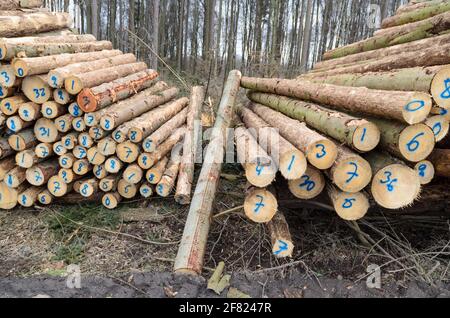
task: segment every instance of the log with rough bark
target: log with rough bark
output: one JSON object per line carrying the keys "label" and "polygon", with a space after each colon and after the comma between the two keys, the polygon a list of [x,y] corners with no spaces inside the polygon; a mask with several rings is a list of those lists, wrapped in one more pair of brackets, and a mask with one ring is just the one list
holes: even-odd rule
{"label": "log with rough bark", "polygon": [[449,0],[428,0],[426,1],[410,1],[404,5],[400,6],[396,11],[396,14],[399,15],[401,14],[410,12],[427,7],[440,3],[448,1]]}
{"label": "log with rough bark", "polygon": [[34,147],[39,143],[33,130],[30,128],[8,137],[8,143],[11,148],[5,147],[2,143],[2,139],[0,139],[0,158],[4,155],[10,154],[12,153],[10,149],[17,152]]}
{"label": "log with rough bark", "polygon": [[3,181],[6,174],[15,167],[16,163],[15,164],[15,159],[12,155],[12,157],[5,158],[0,160],[0,182]]}
{"label": "log with rough bark", "polygon": [[48,86],[47,81],[47,75],[36,75],[34,76],[30,76],[25,78],[22,82],[21,89],[23,93],[29,100],[38,104],[42,104],[48,101],[52,98],[52,89]]}
{"label": "log with rough bark", "polygon": [[147,170],[146,175],[146,179],[150,184],[155,185],[159,183],[160,182],[169,161],[168,155],[157,162],[151,169]]}
{"label": "log with rough bark", "polygon": [[250,187],[247,191],[246,197],[244,203],[244,211],[247,218],[256,223],[267,223],[272,220],[275,215],[278,211],[278,202],[276,197],[273,192],[273,189],[269,188],[264,189],[260,188]]}
{"label": "log with rough bark", "polygon": [[96,40],[95,35],[85,34],[81,35],[73,34],[51,35],[46,35],[44,32],[43,35],[39,34],[35,36],[22,37],[8,38],[0,38],[0,48],[5,47],[11,45],[25,44],[48,43],[74,43],[95,42]]}
{"label": "log with rough bark", "polygon": [[258,143],[251,133],[244,127],[237,127],[234,131],[237,156],[238,162],[241,163],[245,171],[247,181],[254,186],[262,188],[269,186],[275,179],[277,171],[277,168],[272,158],[267,153]]}
{"label": "log with rough bark", "polygon": [[206,152],[204,164],[200,173],[199,180],[193,197],[179,249],[175,260],[174,271],[178,273],[187,273],[200,275],[202,271],[207,239],[210,226],[212,209],[220,173],[225,152],[225,146],[226,130],[230,125],[233,117],[235,104],[242,74],[238,71],[231,71],[225,85],[221,101],[209,144]]}
{"label": "log with rough bark", "polygon": [[299,179],[295,180],[289,180],[288,185],[290,192],[297,198],[303,200],[309,200],[314,198],[320,195],[323,191],[325,187],[326,183],[325,177],[321,171],[309,165],[306,171],[303,176]]}
{"label": "log with rough bark", "polygon": [[434,166],[431,162],[427,160],[423,160],[414,165],[414,169],[416,172],[419,178],[421,185],[426,185],[430,183],[434,179],[435,175],[435,170]]}
{"label": "log with rough bark", "polygon": [[139,155],[138,162],[139,166],[144,169],[147,170],[151,168],[158,162],[172,151],[177,144],[183,140],[186,130],[186,126],[182,126],[173,132],[173,133],[166,141],[161,144],[155,152],[149,153],[144,153]]}
{"label": "log with rough bark", "polygon": [[393,30],[371,38],[342,47],[329,51],[324,54],[324,60],[328,60],[362,52],[374,50],[391,46],[398,44],[406,43],[438,35],[442,32],[449,29],[450,21],[450,13],[446,12],[427,19],[422,21],[417,22],[398,27]]}
{"label": "log with rough bark", "polygon": [[49,56],[28,58],[18,58],[14,60],[12,64],[15,70],[16,76],[23,77],[47,73],[54,69],[66,66],[70,64],[93,61],[100,59],[109,58],[123,54],[118,50],[103,50],[105,51],[70,54],[62,54]]}
{"label": "log with rough bark", "polygon": [[162,197],[168,197],[171,193],[175,186],[179,171],[182,153],[183,148],[182,144],[179,144],[178,147],[176,145],[171,154],[171,157],[161,178],[155,189],[157,194]]}
{"label": "log with rough bark", "polygon": [[77,98],[77,101],[82,110],[86,112],[92,112],[106,107],[114,103],[129,97],[144,89],[149,88],[155,84],[155,79],[160,75],[155,71],[150,69],[122,78],[118,79],[110,83],[106,83],[99,86],[81,91]]}
{"label": "log with rough bark", "polygon": [[[129,97],[127,97],[123,100],[119,101],[114,104],[106,106],[105,107],[94,112],[87,112],[84,116],[84,121],[86,126],[91,127],[100,125],[101,119],[109,113],[115,111],[116,109],[120,111],[123,108],[131,102],[133,103],[152,95],[155,95],[170,88],[164,81],[159,81],[149,87],[141,92],[135,91],[136,95]],[[106,123],[104,123],[104,127],[107,127],[107,129],[110,129]],[[156,80],[151,80],[153,84]]]}
{"label": "log with rough bark", "polygon": [[435,149],[429,158],[429,159],[433,164],[435,168],[436,172],[436,175],[444,177],[450,178],[450,149]]}
{"label": "log with rough bark", "polygon": [[37,187],[33,186],[28,188],[24,191],[19,194],[18,199],[18,204],[19,204],[24,207],[32,207],[37,201],[38,203],[38,195],[46,188],[44,187]]}
{"label": "log with rough bark", "polygon": [[291,180],[299,179],[305,172],[307,167],[307,163],[305,155],[293,145],[279,134],[277,130],[273,128],[252,111],[247,108],[240,108],[239,110],[242,120],[246,126],[258,141],[261,146],[273,159],[279,170],[286,179]]}
{"label": "log with rough bark", "polygon": [[265,106],[259,104],[251,103],[246,106],[254,112],[269,124],[279,130],[281,135],[299,149],[304,152],[309,162],[318,169],[325,170],[330,168],[333,164],[337,156],[337,147],[331,140],[308,128],[305,124],[290,118]]}
{"label": "log with rough bark", "polygon": [[47,56],[63,54],[69,54],[93,52],[112,49],[112,43],[108,41],[101,41],[78,43],[37,43],[15,44],[2,44],[0,40],[0,50],[2,50],[0,58],[2,60],[12,60],[18,56],[22,57],[26,56],[27,58]]}
{"label": "log with rough bark", "polygon": [[241,84],[244,88],[272,94],[276,94],[308,100],[314,102],[332,106],[337,109],[344,111],[361,113],[385,118],[398,120],[410,124],[420,123],[429,115],[432,105],[432,99],[430,95],[420,92],[412,92],[390,91],[373,90],[362,87],[351,87],[326,84],[318,84],[303,80],[268,79],[243,77]]}
{"label": "log with rough bark", "polygon": [[145,62],[137,62],[133,63],[113,66],[108,68],[96,70],[90,72],[72,75],[66,78],[64,82],[65,88],[70,94],[75,95],[84,89],[95,87],[105,83],[109,83],[118,79],[123,78],[136,73],[146,70],[147,66]]}
{"label": "log with rough bark", "polygon": [[398,122],[372,118],[370,120],[376,124],[380,129],[381,133],[380,148],[385,150],[396,156],[403,158],[408,161],[414,162],[418,162],[427,158],[431,153],[435,146],[435,137],[431,128],[424,124],[417,124],[408,126]]}
{"label": "log with rough bark", "polygon": [[[316,72],[326,71],[345,66],[356,65],[360,63],[365,63],[372,61],[379,60],[386,57],[398,55],[407,52],[420,52],[429,48],[432,47],[436,49],[439,47],[450,43],[450,34],[444,34],[435,37],[398,45],[372,51],[363,52],[330,60],[322,61],[314,65],[313,73]],[[446,64],[445,62],[440,64]],[[309,74],[305,74],[306,77]]]}
{"label": "log with rough bark", "polygon": [[71,27],[72,23],[72,19],[68,13],[37,12],[33,12],[14,16],[0,16],[0,37],[9,37],[7,38],[25,36],[38,33],[52,31]]}
{"label": "log with rough bark", "polygon": [[112,193],[107,193],[103,195],[102,199],[102,203],[104,207],[111,210],[117,208],[117,207],[122,200],[122,196],[117,192],[110,192]]}
{"label": "log with rough bark", "polygon": [[374,173],[371,188],[371,193],[375,201],[381,206],[385,208],[394,210],[403,208],[412,204],[419,196],[421,190],[421,186],[419,178],[416,172],[400,160],[386,153],[373,151],[365,156],[371,166]]}
{"label": "log with rough bark", "polygon": [[171,102],[169,102],[160,106],[153,110],[147,112],[138,117],[136,117],[130,121],[125,124],[128,126],[128,139],[135,143],[140,143],[147,137],[154,132],[170,119],[176,115],[181,113],[185,118],[187,114],[187,106],[189,102],[189,98],[182,98]]}
{"label": "log with rough bark", "polygon": [[428,118],[425,122],[426,125],[430,128],[431,128],[434,134],[436,142],[439,142],[443,140],[448,135],[450,126],[449,121],[449,120],[445,118],[445,116],[438,115],[436,116],[432,116]]}
{"label": "log with rough bark", "polygon": [[[113,133],[113,138],[118,142],[124,141],[129,135],[131,128],[135,129],[135,134],[129,139],[133,142],[142,141],[146,136],[146,130],[152,132],[176,113],[184,108],[188,102],[187,97],[173,102],[169,102],[180,92],[177,88],[171,88],[156,94],[149,94],[145,91],[129,99],[125,101],[121,102],[120,109],[118,106],[111,110],[104,116],[100,119],[100,126],[107,131],[111,131],[117,129]],[[159,116],[163,116],[160,120]],[[118,133],[120,132],[120,139]]]}
{"label": "log with rough bark", "polygon": [[318,105],[281,96],[254,92],[247,94],[251,100],[269,107],[299,121],[304,122],[309,126],[361,152],[367,152],[372,150],[378,145],[380,138],[380,131],[376,125],[364,119],[355,117],[322,107]]}
{"label": "log with rough bark", "polygon": [[[175,201],[180,204],[185,205],[189,204],[191,200],[192,184],[193,184],[195,165],[195,155],[197,150],[199,139],[201,115],[206,92],[204,87],[200,86],[192,87],[186,120],[187,128],[183,144],[183,151],[175,196]],[[178,114],[146,139],[143,144],[144,149],[148,152],[152,152],[168,135],[170,129],[182,126],[183,116]]]}
{"label": "log with rough bark", "polygon": [[0,182],[0,194],[1,192],[0,201],[0,209],[9,210],[10,210],[17,206],[17,201],[19,193],[20,193],[26,190],[29,186],[30,185],[24,184],[17,188],[11,188],[7,186],[4,182]]}
{"label": "log with rough bark", "polygon": [[348,221],[356,221],[362,219],[367,213],[370,207],[368,196],[364,192],[350,193],[342,192],[332,185],[328,187],[328,194],[336,212],[341,219]]}
{"label": "log with rough bark", "polygon": [[66,79],[70,76],[74,74],[79,74],[86,73],[102,69],[106,69],[115,66],[126,64],[135,63],[137,58],[132,54],[122,54],[124,55],[119,55],[102,59],[86,62],[76,63],[55,69],[49,72],[49,85],[54,88],[59,88],[63,87]]}
{"label": "log with rough bark", "polygon": [[278,211],[269,223],[267,223],[267,228],[270,235],[272,246],[272,252],[277,258],[281,258],[292,257],[294,249],[294,244],[290,233],[289,226],[287,222],[283,213]]}
{"label": "log with rough bark", "polygon": [[34,8],[38,8],[44,5],[44,0],[3,0],[0,4],[0,10],[12,10]]}

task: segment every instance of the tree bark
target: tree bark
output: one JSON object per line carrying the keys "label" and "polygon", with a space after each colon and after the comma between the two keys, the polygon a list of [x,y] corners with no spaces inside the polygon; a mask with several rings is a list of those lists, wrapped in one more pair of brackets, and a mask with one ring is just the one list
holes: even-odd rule
{"label": "tree bark", "polygon": [[270,235],[272,246],[272,252],[277,258],[281,258],[292,257],[294,249],[294,244],[290,233],[289,226],[282,212],[277,212],[269,223],[267,223],[267,228]]}
{"label": "tree bark", "polygon": [[433,164],[435,167],[436,174],[443,177],[450,178],[450,150],[448,149],[435,149],[431,155],[429,159]]}

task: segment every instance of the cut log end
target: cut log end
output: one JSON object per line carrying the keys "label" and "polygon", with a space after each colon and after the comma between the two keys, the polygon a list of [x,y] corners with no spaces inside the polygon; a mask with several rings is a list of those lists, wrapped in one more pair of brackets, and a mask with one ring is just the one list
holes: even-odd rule
{"label": "cut log end", "polygon": [[62,197],[66,194],[68,193],[69,187],[72,184],[67,184],[58,176],[54,176],[49,179],[49,180],[47,184],[47,187],[51,195],[58,198]]}
{"label": "cut log end", "polygon": [[361,192],[353,193],[348,193],[340,191],[334,187],[330,187],[328,191],[331,200],[338,216],[344,220],[351,221],[356,221],[362,219],[367,213],[370,207],[369,199],[367,195]]}
{"label": "cut log end", "polygon": [[77,100],[78,104],[83,111],[87,113],[88,112],[92,112],[96,111],[98,106],[98,102],[91,90],[92,89],[83,89],[78,95]]}
{"label": "cut log end", "polygon": [[411,205],[418,197],[420,193],[421,187],[419,178],[414,170],[402,164],[394,164],[386,167],[377,172],[373,179],[371,189],[372,194],[376,202],[381,206],[387,209],[400,209]]}
{"label": "cut log end", "polygon": [[357,150],[361,152],[367,152],[371,151],[376,148],[380,141],[381,136],[380,132],[378,128],[375,124],[368,122],[368,123],[360,125],[355,131],[353,135],[353,147]]}
{"label": "cut log end", "polygon": [[31,168],[38,160],[38,159],[34,151],[35,150],[25,150],[18,153],[17,153],[15,157],[16,163],[19,167],[26,168]]}
{"label": "cut log end", "polygon": [[144,176],[144,172],[143,171],[137,164],[132,164],[134,165],[129,165],[124,171],[123,175],[123,179],[132,184],[136,184],[140,183]]}
{"label": "cut log end", "polygon": [[294,180],[289,180],[288,184],[290,192],[297,198],[304,200],[309,200],[314,198],[321,194],[325,187],[326,183],[324,176],[322,172],[310,166],[309,165],[305,173],[300,179]]}
{"label": "cut log end", "polygon": [[88,160],[84,159],[80,159],[73,162],[73,166],[72,169],[75,174],[79,176],[86,176],[90,171],[91,173],[92,167]]}
{"label": "cut log end", "polygon": [[80,184],[80,188],[79,192],[83,197],[88,198],[94,195],[94,194],[98,189],[98,180],[96,179],[90,179],[85,181]]}
{"label": "cut log end", "polygon": [[154,191],[152,186],[150,184],[146,183],[145,183],[143,184],[142,184],[139,190],[140,194],[143,198],[150,198],[153,194]]}
{"label": "cut log end", "polygon": [[18,199],[18,204],[19,204],[24,207],[31,207],[38,201],[38,197],[39,193],[44,189],[37,187],[31,187],[19,194]]}
{"label": "cut log end", "polygon": [[110,157],[112,158],[108,158],[105,163],[105,169],[110,173],[115,174],[119,172],[122,168],[123,167],[123,163],[116,157]]}
{"label": "cut log end", "polygon": [[15,72],[15,75],[19,77],[27,77],[29,73],[29,68],[27,62],[21,59],[16,59],[12,64],[14,68]]}
{"label": "cut log end", "polygon": [[245,167],[245,171],[248,182],[257,187],[262,188],[269,186],[275,179],[277,171],[276,165],[272,162],[268,165],[262,165],[258,163],[246,164]]}
{"label": "cut log end", "polygon": [[107,193],[103,196],[102,201],[102,203],[105,208],[112,210],[117,208],[122,199],[122,198],[119,193]]}
{"label": "cut log end", "polygon": [[441,107],[445,109],[450,109],[450,65],[449,67],[445,67],[440,70],[435,76],[431,84],[431,93],[435,102]]}
{"label": "cut log end", "polygon": [[413,162],[418,162],[427,158],[432,152],[435,146],[435,137],[433,132],[431,128],[424,124],[418,124],[406,127],[401,133],[399,139],[399,148],[402,155],[406,160]]}
{"label": "cut log end", "polygon": [[433,103],[431,96],[425,93],[416,92],[409,102],[410,103],[406,104],[402,111],[403,117],[406,123],[411,125],[423,122],[428,116],[430,114]]}
{"label": "cut log end", "polygon": [[429,161],[427,159],[416,164],[414,168],[419,178],[421,184],[424,185],[428,184],[434,179],[435,175],[435,170],[434,165]]}
{"label": "cut log end", "polygon": [[9,210],[10,210],[17,206],[18,191],[15,189],[8,187],[4,182],[0,183],[0,194],[1,192],[0,201],[0,209]]}
{"label": "cut log end", "polygon": [[124,142],[126,143],[122,143],[117,146],[116,151],[118,158],[122,161],[126,163],[131,163],[135,162],[138,158],[140,154],[140,151],[139,146],[131,142]]}
{"label": "cut log end", "polygon": [[307,158],[310,163],[315,167],[319,169],[324,170],[329,169],[334,163],[338,155],[338,151],[336,146],[331,140],[325,139],[313,143],[308,147],[307,154]]}
{"label": "cut log end", "polygon": [[431,128],[435,136],[436,143],[441,141],[448,135],[450,126],[449,121],[445,116],[437,115],[439,116],[433,116],[428,118],[425,122],[426,125]]}
{"label": "cut log end", "polygon": [[72,169],[69,169],[63,168],[59,170],[58,175],[64,183],[69,184],[76,180],[77,178]]}
{"label": "cut log end", "polygon": [[82,82],[75,74],[74,76],[70,76],[64,80],[64,86],[67,92],[72,95],[75,95],[82,91],[84,87]]}
{"label": "cut log end", "polygon": [[37,139],[41,142],[48,143],[52,143],[58,140],[60,136],[57,128],[53,121],[49,119],[44,118],[40,118],[36,123],[34,127],[34,132],[36,136]]}
{"label": "cut log end", "polygon": [[48,205],[52,204],[53,200],[53,196],[51,194],[49,190],[45,190],[38,194],[38,202],[43,205]]}
{"label": "cut log end", "polygon": [[282,175],[288,180],[292,180],[299,179],[305,172],[307,168],[307,163],[305,155],[300,151],[296,149],[291,150],[280,155],[280,160],[279,169]]}
{"label": "cut log end", "polygon": [[136,185],[127,182],[123,179],[121,179],[118,183],[118,191],[121,196],[126,199],[131,199],[135,197],[137,193],[138,189]]}
{"label": "cut log end", "polygon": [[112,131],[113,129],[117,127],[116,124],[114,116],[106,115],[100,119],[100,126],[104,129],[108,131]]}
{"label": "cut log end", "polygon": [[27,98],[33,102],[38,104],[42,104],[50,100],[52,96],[52,92],[50,88],[46,82],[39,76],[31,76],[25,78],[22,83],[22,91]]}
{"label": "cut log end", "polygon": [[342,161],[338,163],[334,169],[333,176],[333,181],[342,191],[351,193],[355,193],[360,191],[366,187],[370,183],[372,176],[372,170],[370,164],[360,156],[355,156],[353,157],[349,157]]}
{"label": "cut log end", "polygon": [[244,210],[247,217],[251,220],[257,223],[265,223],[270,222],[278,210],[278,203],[276,198],[269,190],[264,189],[255,188],[250,190],[249,194],[246,197],[244,204]]}

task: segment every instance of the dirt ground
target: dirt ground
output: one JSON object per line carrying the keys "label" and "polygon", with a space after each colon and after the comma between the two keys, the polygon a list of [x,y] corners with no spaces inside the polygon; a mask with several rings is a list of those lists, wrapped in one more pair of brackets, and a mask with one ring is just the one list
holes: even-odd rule
{"label": "dirt ground", "polygon": [[[305,208],[280,208],[286,215],[296,247],[293,259],[280,260],[273,257],[269,237],[264,226],[252,224],[242,215],[245,181],[241,171],[234,166],[226,167],[224,172],[215,206],[213,224],[209,238],[203,278],[194,279],[172,276],[171,270],[188,210],[175,204],[172,198],[127,202],[118,211],[109,211],[96,205],[62,206],[49,209],[35,208],[0,212],[0,297],[34,297],[39,295],[54,297],[211,297],[216,295],[206,289],[206,280],[220,261],[226,263],[226,272],[232,275],[231,286],[254,297],[450,297],[450,223],[447,211],[438,215],[402,215],[388,216],[374,212],[360,222],[347,224],[330,211]],[[381,289],[371,289],[365,285],[370,264],[379,265],[381,276]],[[78,265],[81,273],[81,289],[66,288],[68,265]],[[226,290],[219,296],[226,297]]]}

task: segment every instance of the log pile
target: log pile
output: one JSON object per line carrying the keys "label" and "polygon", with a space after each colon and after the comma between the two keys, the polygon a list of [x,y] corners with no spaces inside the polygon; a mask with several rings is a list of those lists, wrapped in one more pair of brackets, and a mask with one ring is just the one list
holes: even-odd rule
{"label": "log pile", "polygon": [[[202,87],[193,87],[191,98],[180,97],[178,88],[170,86],[159,79],[159,74],[142,62],[138,62],[133,54],[124,54],[107,41],[97,41],[94,36],[69,34],[64,30],[72,24],[69,15],[43,11],[19,12],[15,15],[1,16],[0,39],[0,153],[0,209],[11,209],[17,206],[30,207],[36,204],[47,205],[54,203],[93,201],[101,202],[108,209],[115,209],[121,201],[156,196],[166,197],[176,192],[176,200],[183,204],[190,202],[194,170],[195,122],[199,120],[205,92]],[[4,8],[15,9],[25,6],[40,6],[40,1],[21,1],[8,1]]]}

